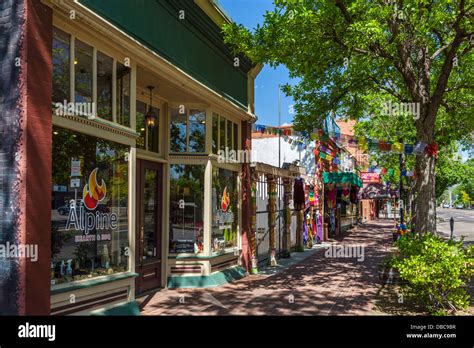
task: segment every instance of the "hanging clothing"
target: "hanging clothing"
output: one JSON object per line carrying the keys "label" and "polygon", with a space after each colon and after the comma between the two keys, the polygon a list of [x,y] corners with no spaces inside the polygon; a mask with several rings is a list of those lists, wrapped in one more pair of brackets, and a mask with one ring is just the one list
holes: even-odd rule
{"label": "hanging clothing", "polygon": [[334,234],[336,229],[336,222],[335,211],[333,210],[331,210],[330,215],[330,230],[331,234]]}
{"label": "hanging clothing", "polygon": [[356,204],[358,201],[358,194],[359,188],[355,187],[352,187],[350,191],[350,201],[351,203]]}
{"label": "hanging clothing", "polygon": [[314,185],[310,185],[309,188],[309,202],[310,206],[314,206],[315,204],[315,198]]}
{"label": "hanging clothing", "polygon": [[324,236],[323,235],[323,223],[322,216],[318,211],[317,216],[317,238],[319,241],[323,241]]}
{"label": "hanging clothing", "polygon": [[307,245],[308,243],[308,228],[306,214],[304,215],[303,228],[303,239],[304,245]]}
{"label": "hanging clothing", "polygon": [[336,188],[331,188],[333,189],[329,189],[327,195],[327,205],[329,209],[332,209],[336,207],[336,196],[337,192]]}
{"label": "hanging clothing", "polygon": [[351,203],[350,202],[350,189],[348,187],[344,187],[342,190],[341,195],[341,201],[347,204]]}
{"label": "hanging clothing", "polygon": [[318,233],[317,229],[316,220],[313,216],[312,223],[312,227],[311,225],[312,231],[313,240],[316,242],[318,242],[317,233]]}
{"label": "hanging clothing", "polygon": [[296,178],[294,184],[294,191],[293,195],[294,207],[295,210],[300,210],[304,209],[305,205],[305,197],[304,186],[304,182],[302,178]]}

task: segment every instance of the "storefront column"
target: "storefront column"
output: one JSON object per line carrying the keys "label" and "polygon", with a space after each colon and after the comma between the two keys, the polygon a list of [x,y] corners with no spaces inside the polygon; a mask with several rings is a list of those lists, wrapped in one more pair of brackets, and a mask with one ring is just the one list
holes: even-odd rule
{"label": "storefront column", "polygon": [[29,251],[29,257],[0,259],[0,315],[48,315],[50,311],[51,206],[51,191],[52,169],[51,154],[52,132],[51,102],[52,98],[52,10],[37,0],[5,0],[0,7],[0,30],[3,39],[0,43],[0,49],[6,53],[0,60],[3,82],[0,86],[0,138],[0,190],[5,199],[0,200],[0,243],[5,246],[6,242]]}
{"label": "storefront column", "polygon": [[257,214],[256,216],[257,208],[257,185],[258,175],[256,171],[252,170],[251,175],[252,173],[251,188],[251,212],[250,210],[251,218],[251,259],[252,267],[251,274],[258,274],[258,270],[257,239]]}
{"label": "storefront column", "polygon": [[[241,265],[248,273],[252,272],[252,246],[251,205],[251,178],[250,163],[242,163],[241,182],[241,192],[242,196],[241,217],[242,224],[241,229],[242,250],[241,257]],[[251,151],[251,124],[246,121],[242,121],[241,126],[241,139],[242,149],[245,150]]]}
{"label": "storefront column", "polygon": [[282,245],[283,253],[283,257],[290,257],[291,245],[291,214],[290,201],[292,193],[291,192],[292,187],[291,186],[291,180],[287,178],[283,178],[284,188],[284,214],[283,237]]}
{"label": "storefront column", "polygon": [[272,175],[267,175],[267,183],[269,199],[268,200],[268,208],[269,240],[270,256],[269,254],[270,266],[277,266],[276,255],[276,230],[275,232],[276,224],[276,199],[277,195],[276,184],[276,178]]}
{"label": "storefront column", "polygon": [[303,237],[303,233],[304,213],[304,209],[302,209],[296,211],[297,220],[296,235],[296,251],[300,252],[304,251],[303,240],[302,235]]}

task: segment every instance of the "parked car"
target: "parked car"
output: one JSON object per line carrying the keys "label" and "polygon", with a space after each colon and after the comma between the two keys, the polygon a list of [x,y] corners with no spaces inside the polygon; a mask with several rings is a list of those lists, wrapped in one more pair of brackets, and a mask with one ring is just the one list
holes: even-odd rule
{"label": "parked car", "polygon": [[65,206],[61,206],[57,208],[57,212],[61,215],[65,215],[69,214],[70,208],[70,206],[68,205],[63,205]]}
{"label": "parked car", "polygon": [[457,206],[456,204],[456,209],[463,209],[464,207],[464,205],[462,204],[458,204]]}
{"label": "parked car", "polygon": [[443,205],[443,208],[450,208],[451,207],[449,203],[448,205],[447,203]]}
{"label": "parked car", "polygon": [[[72,203],[67,203],[62,206],[58,207],[57,210],[60,215],[68,215],[70,210],[70,204]],[[77,199],[76,204],[78,207],[81,203],[82,205],[82,200]],[[73,201],[72,199],[71,202]]]}

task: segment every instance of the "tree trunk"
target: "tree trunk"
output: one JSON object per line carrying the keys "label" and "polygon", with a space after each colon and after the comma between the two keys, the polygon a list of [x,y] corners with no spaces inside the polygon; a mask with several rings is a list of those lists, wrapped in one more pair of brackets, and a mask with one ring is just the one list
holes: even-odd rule
{"label": "tree trunk", "polygon": [[[436,204],[435,181],[435,171],[436,157],[428,154],[426,150],[416,156],[416,173],[417,177],[416,184],[416,219],[415,226],[416,232],[422,234],[428,232],[436,233]],[[431,103],[421,104],[421,119],[418,119],[416,123],[418,141],[429,145],[433,143],[435,138],[435,131],[436,111],[432,100]]]}
{"label": "tree trunk", "polygon": [[431,156],[426,153],[418,154],[416,168],[417,179],[416,226],[417,233],[436,232],[436,206],[435,183],[435,164],[436,160],[435,157]]}

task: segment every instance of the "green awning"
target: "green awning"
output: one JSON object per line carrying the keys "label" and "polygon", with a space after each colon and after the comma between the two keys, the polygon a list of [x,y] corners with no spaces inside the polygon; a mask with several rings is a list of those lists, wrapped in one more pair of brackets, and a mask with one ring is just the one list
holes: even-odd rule
{"label": "green awning", "polygon": [[329,172],[323,172],[323,181],[326,185],[327,183],[346,184],[350,184],[355,185],[359,187],[362,187],[362,182],[361,178],[354,173],[346,172],[339,172],[335,173]]}

